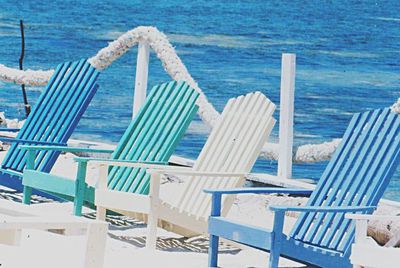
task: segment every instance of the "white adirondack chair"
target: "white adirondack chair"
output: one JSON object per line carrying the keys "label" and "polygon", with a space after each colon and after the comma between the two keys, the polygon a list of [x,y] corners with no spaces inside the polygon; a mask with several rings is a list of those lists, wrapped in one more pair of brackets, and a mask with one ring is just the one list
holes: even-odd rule
{"label": "white adirondack chair", "polygon": [[400,216],[365,215],[355,214],[349,214],[345,216],[356,221],[356,230],[355,241],[352,247],[352,251],[350,259],[354,267],[380,267],[391,268],[399,267],[400,259],[400,248],[394,248],[394,247],[400,239],[399,235],[396,236],[389,240],[386,245],[382,246],[378,245],[372,238],[367,236],[367,225],[369,220],[385,220],[400,221]]}
{"label": "white adirondack chair", "polygon": [[[99,268],[103,267],[108,227],[106,222],[91,220],[80,217],[59,214],[49,216],[41,212],[35,211],[34,207],[6,200],[0,200],[0,266],[3,267],[66,267],[69,259],[73,264],[68,263],[68,266],[89,268]],[[78,251],[70,246],[79,241]],[[61,233],[47,232],[48,230],[58,231]],[[86,240],[85,244],[81,245],[82,240]],[[83,238],[78,241],[79,236]]]}
{"label": "white adirondack chair", "polygon": [[[272,116],[276,106],[260,92],[255,92],[229,100],[217,123],[213,129],[197,160],[192,168],[141,164],[140,163],[94,160],[100,167],[100,176],[95,201],[98,219],[104,219],[106,208],[117,211],[141,213],[148,214],[148,234],[146,247],[155,248],[157,221],[162,220],[168,224],[160,227],[185,235],[189,234],[207,234],[207,218],[209,214],[211,201],[209,196],[203,193],[203,189],[231,188],[242,186],[245,180],[245,176],[250,172],[275,123],[275,119]],[[143,195],[107,190],[108,166],[144,167],[151,174],[150,195]],[[170,174],[186,176],[186,183],[181,187],[179,192],[174,192],[173,200],[166,201],[160,198],[160,179],[162,174]],[[230,197],[224,200],[223,213],[227,213],[233,203],[234,197]]]}

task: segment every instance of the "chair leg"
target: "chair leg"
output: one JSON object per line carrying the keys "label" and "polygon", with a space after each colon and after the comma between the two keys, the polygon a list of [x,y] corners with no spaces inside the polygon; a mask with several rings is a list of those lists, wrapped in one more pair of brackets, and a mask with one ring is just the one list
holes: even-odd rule
{"label": "chair leg", "polygon": [[153,250],[157,249],[156,248],[157,230],[158,216],[153,210],[153,213],[150,213],[148,217],[148,232],[146,242],[146,249]]}
{"label": "chair leg", "polygon": [[74,215],[77,216],[81,216],[82,214],[83,200],[83,196],[79,195],[77,195],[76,197],[75,195],[74,202]]}
{"label": "chair leg", "polygon": [[97,205],[96,212],[96,219],[101,221],[105,221],[106,217],[106,208],[98,206]]}
{"label": "chair leg", "polygon": [[279,264],[279,260],[280,252],[278,250],[272,249],[271,249],[270,253],[269,264],[269,268],[277,268]]}
{"label": "chair leg", "polygon": [[218,254],[219,238],[218,236],[210,235],[210,240],[209,245],[210,245],[209,249],[208,254],[209,267],[218,267]]}
{"label": "chair leg", "polygon": [[269,267],[272,268],[277,268],[279,264],[279,259],[281,250],[281,246],[282,234],[284,222],[285,212],[282,210],[277,210],[279,211],[275,211],[273,228],[271,246],[269,262]]}
{"label": "chair leg", "polygon": [[152,173],[150,179],[150,190],[149,195],[150,209],[148,215],[148,233],[146,241],[146,249],[152,250],[156,250],[157,229],[159,214],[160,204],[159,195],[160,181],[161,175],[158,173]]}
{"label": "chair leg", "polygon": [[23,203],[26,204],[30,204],[31,202],[32,188],[28,186],[24,186],[23,189]]}
{"label": "chair leg", "polygon": [[85,268],[99,268],[103,267],[104,260],[105,246],[106,248],[107,231],[108,229],[106,224],[102,223],[91,223],[88,227],[86,236],[87,240],[85,259]]}
{"label": "chair leg", "polygon": [[[209,267],[218,267],[218,253],[219,241],[219,237],[214,235],[210,234],[209,243],[209,250],[208,255]],[[211,207],[211,214],[209,218],[216,216],[216,217],[221,215],[221,203],[222,199],[221,194],[212,194]],[[209,231],[210,229],[210,222],[208,225]]]}
{"label": "chair leg", "polygon": [[75,188],[74,209],[74,215],[79,216],[81,216],[84,199],[87,186],[86,182],[85,181],[86,175],[87,163],[85,162],[79,162],[78,165],[77,177],[75,183]]}
{"label": "chair leg", "polygon": [[74,215],[77,216],[82,216],[82,211],[84,195],[84,191],[85,191],[84,187],[85,187],[84,185],[80,185],[81,183],[81,182],[77,180],[75,185],[75,189],[74,206]]}
{"label": "chair leg", "polygon": [[0,230],[0,243],[3,244],[17,246],[19,246],[21,241],[21,230],[19,229],[12,229],[10,230]]}
{"label": "chair leg", "polygon": [[[33,171],[35,164],[35,158],[36,154],[35,151],[31,150],[28,150],[26,154],[26,169],[32,169]],[[29,204],[31,203],[32,187],[26,186],[24,184],[23,189],[23,203],[25,204]],[[22,181],[23,183],[23,179],[22,177]]]}

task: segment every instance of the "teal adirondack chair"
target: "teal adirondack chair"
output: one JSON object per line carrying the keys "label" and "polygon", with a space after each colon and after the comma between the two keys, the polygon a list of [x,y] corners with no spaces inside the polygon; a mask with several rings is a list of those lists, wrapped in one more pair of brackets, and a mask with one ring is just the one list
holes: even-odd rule
{"label": "teal adirondack chair", "polygon": [[[74,215],[81,215],[82,206],[84,202],[94,205],[94,189],[85,182],[87,162],[94,158],[79,158],[76,180],[69,179],[38,171],[28,168],[34,166],[34,154],[36,150],[53,151],[112,153],[111,160],[120,161],[134,161],[153,164],[166,164],[197,111],[199,107],[195,104],[199,94],[185,82],[178,82],[174,81],[155,86],[152,90],[143,106],[128,127],[114,151],[83,148],[73,148],[53,146],[20,146],[28,152],[28,167],[24,172],[23,183],[26,189],[35,188],[70,199],[74,198]],[[148,194],[150,177],[143,168],[114,167],[109,171],[108,184],[109,189],[140,194]],[[24,192],[24,203],[30,203],[30,190]]]}
{"label": "teal adirondack chair", "polygon": [[[220,237],[266,251],[270,251],[270,267],[277,267],[280,256],[314,266],[329,267],[351,267],[349,259],[352,243],[354,239],[354,226],[349,219],[344,218],[345,213],[372,213],[376,207],[398,165],[400,158],[400,116],[387,109],[381,109],[354,115],[344,135],[343,140],[330,161],[305,207],[288,207],[274,206],[270,209],[275,212],[273,229],[269,230],[229,220],[220,216],[220,207],[221,195],[230,194],[243,194],[254,193],[261,194],[274,193],[307,194],[307,190],[268,188],[257,188],[222,190],[205,190],[212,194],[213,206],[209,222],[210,243],[209,262],[209,267],[217,267],[218,241]],[[285,211],[296,211],[301,213],[289,235],[282,234]]]}
{"label": "teal adirondack chair", "polygon": [[[85,60],[87,59],[83,59],[75,62],[66,62],[57,66],[54,73],[45,89],[38,99],[37,103],[25,122],[15,139],[2,137],[1,136],[0,140],[10,142],[11,145],[1,165],[0,172],[0,184],[10,188],[22,191],[22,173],[27,164],[25,160],[26,152],[20,149],[19,144],[51,145],[64,146],[68,140],[98,88],[95,83],[99,74],[100,73]],[[47,152],[45,151],[31,157],[36,158],[36,164],[30,168],[43,172],[50,172],[60,152]],[[7,131],[10,129],[1,129]]]}

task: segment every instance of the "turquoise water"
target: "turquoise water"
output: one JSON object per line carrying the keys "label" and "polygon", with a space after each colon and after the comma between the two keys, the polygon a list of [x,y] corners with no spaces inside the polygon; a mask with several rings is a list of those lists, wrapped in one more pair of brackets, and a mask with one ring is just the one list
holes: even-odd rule
{"label": "turquoise water", "polygon": [[[20,49],[19,19],[23,17],[26,27],[26,48],[25,69],[52,68],[58,63],[83,57],[90,57],[122,33],[139,25],[154,25],[167,34],[190,72],[219,111],[229,98],[255,90],[263,91],[274,103],[279,103],[280,69],[281,52],[297,53],[297,65],[295,115],[295,145],[321,142],[340,137],[344,131],[352,113],[391,105],[400,95],[399,89],[400,71],[398,60],[400,49],[400,5],[398,1],[276,1],[197,1],[193,4],[175,0],[165,1],[71,1],[0,1],[0,64],[17,67]],[[74,134],[75,138],[117,142],[130,121],[136,58],[136,49],[132,49],[102,74],[99,83],[101,87]],[[24,118],[20,87],[0,82],[0,111],[5,111],[8,118]],[[178,148],[178,155],[195,158],[205,140],[207,130],[197,118]],[[327,163],[294,165],[294,176],[318,179]],[[152,54],[150,70],[149,86],[169,79],[157,58]],[[400,200],[400,179],[398,171],[386,194],[387,198]],[[258,161],[254,171],[276,173],[276,163],[272,161]],[[29,88],[28,97],[33,104],[40,93],[38,88]],[[272,134],[272,140],[277,141],[277,126]]]}

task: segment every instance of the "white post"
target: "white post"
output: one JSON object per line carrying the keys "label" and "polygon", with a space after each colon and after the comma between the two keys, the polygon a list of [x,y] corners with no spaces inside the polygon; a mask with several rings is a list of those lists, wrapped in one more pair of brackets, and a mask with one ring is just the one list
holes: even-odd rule
{"label": "white post", "polygon": [[146,98],[147,85],[148,79],[149,58],[150,52],[150,48],[148,43],[144,41],[140,41],[138,45],[137,64],[136,68],[135,87],[134,92],[133,109],[132,118],[136,115],[143,104]]}
{"label": "white post", "polygon": [[290,179],[292,176],[292,165],[293,143],[293,131],[294,109],[294,100],[295,78],[295,68],[296,54],[282,54],[281,81],[280,104],[279,142],[279,148],[278,171],[278,177],[286,179]]}

